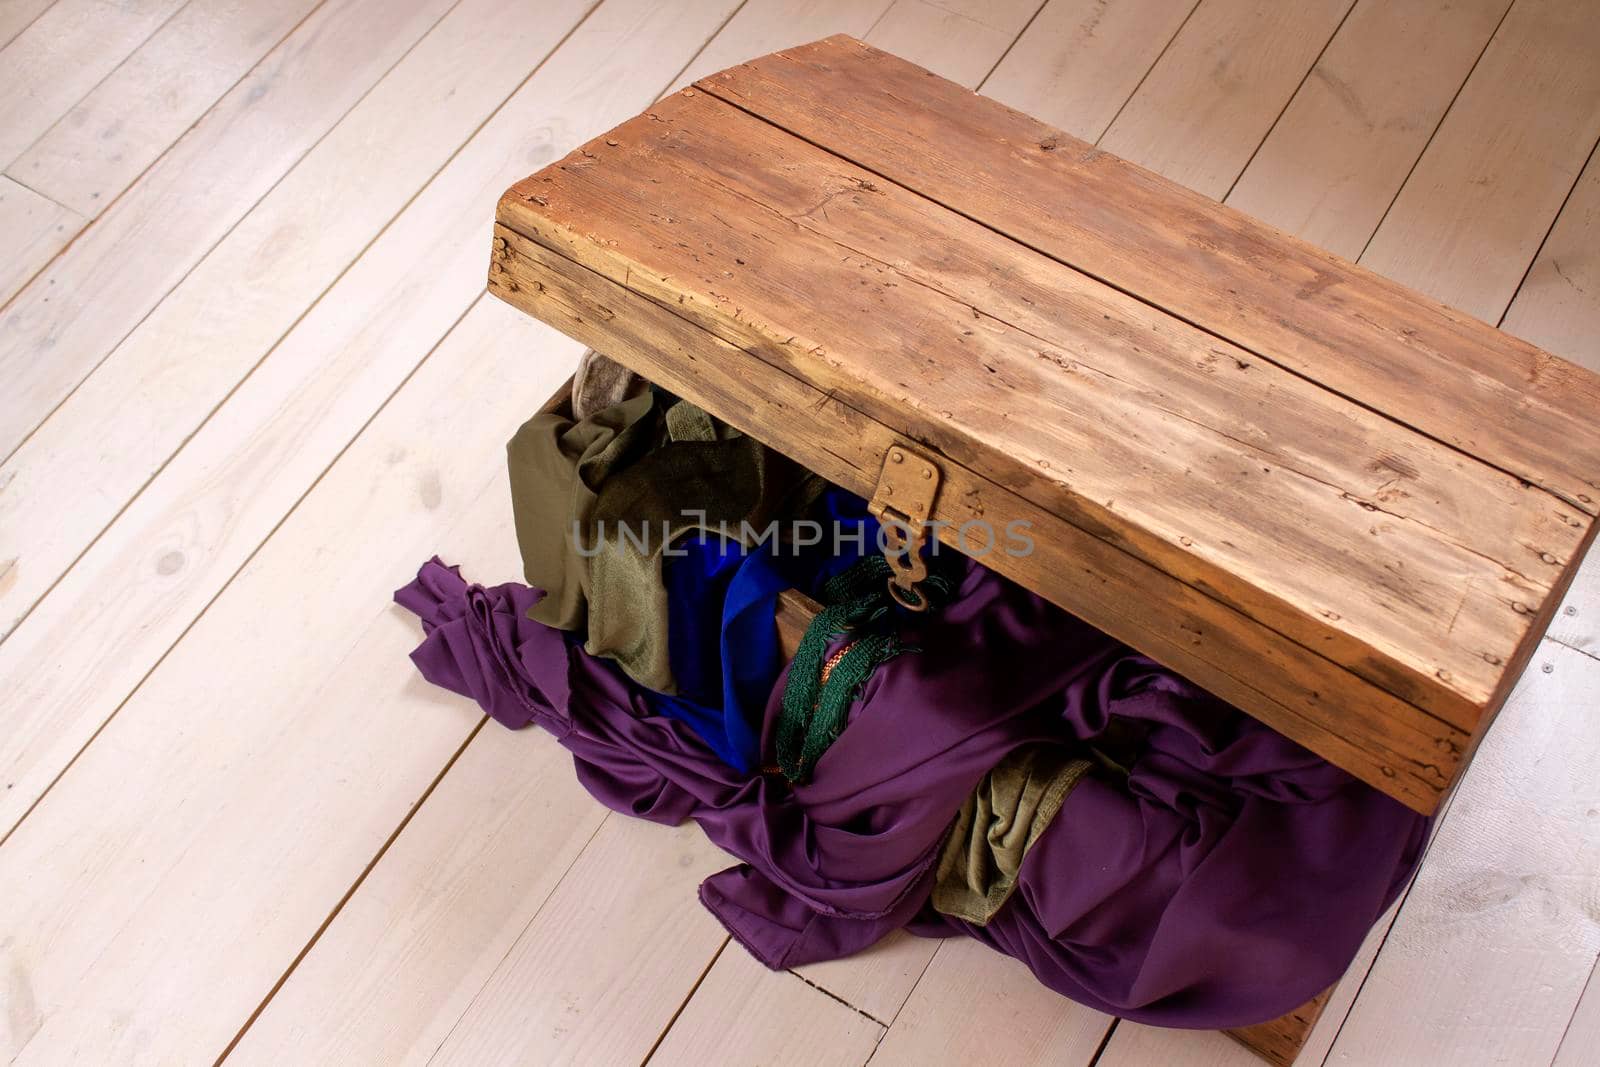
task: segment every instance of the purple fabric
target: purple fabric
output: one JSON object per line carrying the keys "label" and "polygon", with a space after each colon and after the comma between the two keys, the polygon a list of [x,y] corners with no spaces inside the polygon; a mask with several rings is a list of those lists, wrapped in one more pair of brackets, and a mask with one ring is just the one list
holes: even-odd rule
{"label": "purple fabric", "polygon": [[[744,946],[771,968],[845,956],[904,926],[928,937],[967,933],[1021,960],[1049,987],[1100,1010],[1158,1025],[1221,1028],[1266,1021],[1297,1007],[1339,978],[1369,928],[1411,874],[1425,838],[1426,820],[1021,588],[969,563],[955,600],[937,615],[906,617],[899,637],[919,652],[891,660],[869,680],[843,734],[820,759],[811,782],[792,788],[775,775],[743,775],[723,763],[682,723],[653,714],[646,694],[604,661],[589,658],[562,633],[524,618],[540,594],[516,583],[485,590],[433,559],[395,599],[420,616],[427,636],[412,658],[427,679],[472,698],[507,727],[539,723],[572,751],[584,787],[614,810],[669,824],[693,817],[715,843],[747,862],[706,880],[700,897]],[[1080,745],[1101,736],[1112,718],[1143,725],[1145,742],[1126,779],[1092,776],[1080,783],[1023,863],[1015,895],[985,928],[939,916],[926,906],[934,863],[956,810],[986,772],[1016,746],[1038,741]],[[768,704],[762,750],[770,762],[782,679]]]}

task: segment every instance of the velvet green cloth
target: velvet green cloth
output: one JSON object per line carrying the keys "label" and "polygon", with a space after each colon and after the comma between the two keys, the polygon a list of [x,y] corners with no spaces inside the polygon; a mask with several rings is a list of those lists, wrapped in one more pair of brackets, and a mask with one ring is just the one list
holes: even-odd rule
{"label": "velvet green cloth", "polygon": [[769,523],[803,510],[824,486],[820,479],[688,403],[654,389],[575,421],[560,413],[542,413],[529,420],[508,443],[508,462],[516,530],[527,583],[548,592],[529,612],[530,619],[563,630],[587,630],[586,652],[614,660],[639,685],[668,695],[677,693],[668,655],[667,595],[662,581],[663,549],[692,529],[720,531],[748,546],[763,535]]}
{"label": "velvet green cloth", "polygon": [[1094,765],[1090,759],[1074,757],[1067,746],[1035,743],[1011,751],[980,782],[961,807],[939,857],[930,903],[940,913],[981,926],[986,925],[1013,893],[1025,855],[1055,817],[1071,790]]}

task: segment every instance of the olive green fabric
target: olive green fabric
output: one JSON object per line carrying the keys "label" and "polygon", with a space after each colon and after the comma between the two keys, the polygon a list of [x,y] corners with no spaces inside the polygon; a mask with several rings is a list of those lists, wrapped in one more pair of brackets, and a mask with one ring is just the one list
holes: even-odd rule
{"label": "olive green fabric", "polygon": [[588,621],[588,567],[570,543],[574,528],[587,531],[603,485],[611,473],[655,446],[655,398],[646,392],[577,422],[559,413],[540,413],[523,425],[507,445],[508,465],[515,527],[527,583],[547,593],[530,614],[540,622],[566,630],[582,629]]}
{"label": "olive green fabric", "polygon": [[988,923],[1012,894],[1026,853],[1053,820],[1072,789],[1094,764],[1058,744],[1037,743],[1014,750],[989,772],[963,804],[940,854],[931,901],[937,911],[980,926]]}
{"label": "olive green fabric", "polygon": [[[662,583],[662,550],[695,528],[722,532],[746,544],[762,536],[768,523],[800,511],[823,488],[820,479],[687,403],[654,389],[577,421],[555,413],[539,414],[522,427],[507,446],[516,530],[527,583],[548,593],[528,614],[536,621],[567,630],[587,629],[586,652],[615,660],[637,683],[661,693],[677,693],[668,658],[667,596]],[[581,537],[582,554],[572,538]]]}

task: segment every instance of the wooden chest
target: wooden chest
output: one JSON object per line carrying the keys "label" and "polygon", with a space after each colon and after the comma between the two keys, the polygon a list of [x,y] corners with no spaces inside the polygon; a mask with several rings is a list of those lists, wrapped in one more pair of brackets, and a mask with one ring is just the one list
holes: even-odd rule
{"label": "wooden chest", "polygon": [[513,187],[500,202],[489,284],[498,296],[646,375],[844,487],[885,504],[882,476],[892,447],[934,468],[934,486],[904,513],[936,523],[940,537],[1177,671],[1419,811],[1434,811],[1526,664],[1593,537],[1600,491],[1600,377],[863,43],[839,36],[753,61],[705,79]]}

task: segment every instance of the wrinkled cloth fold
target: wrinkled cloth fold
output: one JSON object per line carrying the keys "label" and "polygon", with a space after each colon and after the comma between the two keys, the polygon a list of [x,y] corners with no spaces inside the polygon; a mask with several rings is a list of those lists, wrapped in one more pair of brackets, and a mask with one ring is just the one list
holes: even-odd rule
{"label": "wrinkled cloth fold", "polygon": [[1015,749],[990,771],[962,804],[940,854],[930,903],[937,912],[981,926],[988,923],[1012,894],[1026,853],[1046,830],[1070,792],[1093,766],[1089,759],[1074,755],[1071,746],[1049,742]]}
{"label": "wrinkled cloth fold", "polygon": [[583,355],[573,376],[571,406],[575,418],[583,419],[603,409],[623,402],[648,390],[651,384],[641,376],[601,353],[589,349]]}
{"label": "wrinkled cloth fold", "polygon": [[531,609],[536,620],[564,630],[583,631],[588,653],[615,660],[629,676],[650,690],[671,695],[679,691],[671,667],[668,597],[663,578],[663,555],[674,542],[696,530],[712,530],[749,545],[774,520],[802,509],[823,487],[819,479],[758,442],[712,419],[698,408],[654,389],[575,421],[560,412],[540,412],[521,427],[506,446],[516,532],[527,583],[548,593]]}
{"label": "wrinkled cloth fold", "polygon": [[774,618],[778,595],[787,588],[814,594],[830,576],[856,562],[876,542],[877,524],[866,512],[865,502],[841,490],[829,489],[811,512],[819,527],[848,535],[804,545],[767,539],[753,548],[703,532],[693,532],[679,543],[683,554],[663,561],[663,578],[667,592],[670,661],[680,689],[677,695],[652,694],[652,707],[660,714],[688,723],[719,757],[742,773],[759,766],[759,742],[767,700],[784,666]]}
{"label": "wrinkled cloth fold", "polygon": [[[422,619],[426,637],[412,657],[426,678],[472,698],[506,726],[542,725],[572,751],[583,786],[614,810],[665,823],[695,818],[712,841],[746,862],[705,881],[700,897],[744,946],[770,967],[792,966],[856,952],[901,926],[928,936],[971,935],[1025,962],[1047,986],[1099,1010],[1153,1024],[1221,1028],[1262,1022],[1295,1008],[1336,980],[1419,858],[1427,821],[1026,591],[970,563],[951,604],[939,614],[905,619],[900,638],[919,651],[888,662],[867,682],[843,732],[818,761],[811,781],[791,787],[774,776],[743,774],[724,763],[684,723],[653,713],[648,696],[607,662],[588,656],[566,635],[524,617],[539,593],[515,584],[485,590],[434,560],[396,598]],[[1147,731],[1126,776],[1094,774],[1080,780],[1023,857],[1010,896],[983,927],[946,917],[929,906],[936,862],[958,810],[986,774],[1019,748],[1048,743],[1081,749],[1129,718]],[[761,752],[770,756],[781,683],[767,701]]]}

